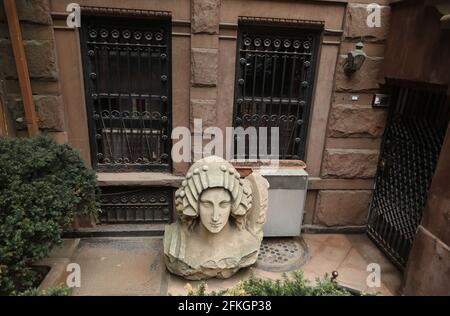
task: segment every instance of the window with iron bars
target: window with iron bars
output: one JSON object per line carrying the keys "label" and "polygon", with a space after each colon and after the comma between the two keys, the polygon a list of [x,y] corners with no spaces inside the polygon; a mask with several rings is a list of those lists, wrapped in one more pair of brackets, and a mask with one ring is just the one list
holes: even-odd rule
{"label": "window with iron bars", "polygon": [[[317,28],[303,28],[299,26],[268,26],[240,23],[238,30],[235,91],[234,126],[244,128],[255,127],[258,133],[260,127],[267,127],[267,148],[263,151],[270,154],[271,135],[270,131],[271,127],[279,127],[279,159],[294,160],[304,159],[307,129],[311,104],[315,69],[321,29]],[[248,140],[246,139],[245,159],[257,157],[249,157]],[[235,137],[235,158],[244,158],[236,156],[237,137]]]}
{"label": "window with iron bars", "polygon": [[139,170],[144,171],[170,171],[171,94],[171,68],[170,57],[171,29],[170,18],[153,18],[105,17],[84,15],[82,20],[81,39],[85,80],[87,111],[89,118],[90,143],[93,166],[98,170],[113,171]]}

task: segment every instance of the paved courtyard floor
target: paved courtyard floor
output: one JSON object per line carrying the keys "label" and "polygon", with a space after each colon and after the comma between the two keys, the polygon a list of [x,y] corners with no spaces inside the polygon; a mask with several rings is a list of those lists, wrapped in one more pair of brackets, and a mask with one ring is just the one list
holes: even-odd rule
{"label": "paved courtyard floor", "polygon": [[[182,278],[169,274],[165,268],[162,255],[163,247],[161,237],[118,237],[116,238],[87,238],[81,240],[68,261],[80,264],[81,270],[81,287],[74,290],[72,295],[186,295],[185,287],[188,282]],[[338,279],[339,283],[351,288],[381,295],[399,295],[401,285],[401,274],[373,244],[365,235],[315,234],[304,234],[301,243],[305,248],[297,250],[303,252],[303,259],[288,257],[289,251],[293,246],[292,241],[287,240],[277,244],[283,249],[279,251],[269,247],[264,248],[266,253],[276,253],[275,257],[290,264],[286,266],[287,270],[303,270],[305,276],[313,282],[317,278],[336,270],[339,274]],[[211,279],[207,282],[209,290],[217,290],[229,288],[241,280],[249,277],[251,273],[264,278],[274,279],[281,278],[284,269],[275,269],[266,263],[271,262],[266,260],[249,269],[243,269],[230,279],[224,280]],[[369,263],[378,263],[381,268],[381,286],[377,288],[367,288],[366,280],[370,272],[366,271]],[[200,282],[189,282],[194,288]],[[291,264],[290,259],[297,260],[297,265]],[[291,243],[286,246],[284,242]]]}

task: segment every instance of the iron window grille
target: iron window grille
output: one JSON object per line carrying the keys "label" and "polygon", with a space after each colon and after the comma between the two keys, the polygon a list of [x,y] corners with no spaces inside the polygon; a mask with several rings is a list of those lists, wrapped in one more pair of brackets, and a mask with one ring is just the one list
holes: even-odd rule
{"label": "iron window grille", "polygon": [[[258,127],[267,127],[267,141],[268,147],[265,152],[271,155],[270,148],[271,138],[270,127],[278,127],[280,140],[279,159],[304,159],[307,132],[317,58],[322,24],[303,26],[293,24],[282,26],[277,23],[273,23],[261,25],[264,21],[247,20],[241,19],[238,28],[234,113],[233,126],[245,128],[252,126],[256,128],[259,137]],[[250,156],[247,138],[246,145],[245,159],[258,158]],[[238,159],[236,149],[239,135],[235,135],[234,148],[234,157]]]}
{"label": "iron window grille", "polygon": [[90,10],[85,10],[82,18],[81,41],[83,60],[92,163],[97,170],[114,171],[136,170],[141,171],[170,171],[171,127],[171,27],[170,15],[161,14],[152,18],[145,15],[140,18],[124,16],[120,17],[95,16],[89,15]]}
{"label": "iron window grille", "polygon": [[102,193],[100,196],[100,202],[102,211],[99,217],[101,223],[123,224],[126,223],[170,223],[172,220],[173,198],[173,189],[169,188],[164,188],[154,187],[150,188],[142,187],[133,187],[114,186],[110,187],[102,187]]}

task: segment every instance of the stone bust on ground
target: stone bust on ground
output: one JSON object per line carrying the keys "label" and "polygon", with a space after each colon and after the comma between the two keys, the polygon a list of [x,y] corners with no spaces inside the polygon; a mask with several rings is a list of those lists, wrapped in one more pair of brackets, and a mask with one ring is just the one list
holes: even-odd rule
{"label": "stone bust on ground", "polygon": [[261,176],[254,173],[242,179],[234,167],[228,162],[218,156],[212,156],[200,160],[193,164],[187,173],[181,187],[176,191],[175,199],[178,221],[166,227],[164,239],[164,254],[166,266],[170,272],[194,280],[207,279],[212,277],[227,278],[237,272],[240,268],[250,266],[256,262],[263,235],[262,228],[266,218],[268,190],[268,182]]}

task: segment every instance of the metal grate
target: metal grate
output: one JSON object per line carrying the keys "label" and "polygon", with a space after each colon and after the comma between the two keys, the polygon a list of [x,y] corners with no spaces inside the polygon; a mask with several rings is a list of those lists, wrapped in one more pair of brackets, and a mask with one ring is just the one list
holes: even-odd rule
{"label": "metal grate", "polygon": [[[304,159],[306,135],[309,116],[314,79],[315,66],[319,44],[320,29],[305,29],[297,27],[263,26],[244,24],[239,24],[236,68],[234,126],[246,128],[252,126],[257,128],[262,127],[268,127],[268,144],[270,144],[270,127],[279,127],[280,145],[280,159]],[[247,150],[245,158],[250,158]],[[270,147],[266,150],[270,154]]]}
{"label": "metal grate", "polygon": [[103,187],[100,201],[102,211],[99,218],[101,223],[169,223],[172,219],[172,189],[162,188],[119,187]]}
{"label": "metal grate", "polygon": [[169,18],[153,19],[141,19],[97,17],[85,15],[82,21],[81,41],[84,67],[86,95],[93,166],[100,170],[116,171],[125,170],[169,170],[170,136],[171,123],[170,52],[171,35]]}
{"label": "metal grate", "polygon": [[400,87],[395,89],[391,106],[388,124],[386,128],[376,179],[374,192],[369,217],[367,230],[368,234],[375,242],[392,260],[399,268],[403,269],[407,261],[417,228],[420,223],[423,209],[426,203],[428,191],[438,159],[442,143],[449,120],[450,108],[448,100],[445,94],[433,93],[422,90]]}
{"label": "metal grate", "polygon": [[308,258],[308,253],[306,244],[304,240],[300,238],[264,238],[261,244],[259,255],[257,261],[257,268],[267,271],[291,271],[300,268],[305,263]]}

